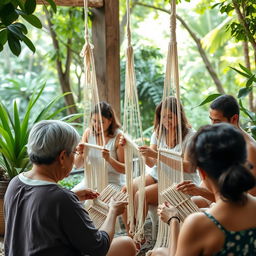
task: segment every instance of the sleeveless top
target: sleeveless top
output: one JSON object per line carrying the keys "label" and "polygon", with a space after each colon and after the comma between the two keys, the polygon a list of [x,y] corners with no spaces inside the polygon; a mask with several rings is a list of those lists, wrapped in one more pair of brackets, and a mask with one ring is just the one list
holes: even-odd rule
{"label": "sleeveless top", "polygon": [[[125,181],[125,175],[118,172],[106,161],[106,166],[108,173],[108,182],[109,184],[113,184],[121,186],[124,185]],[[116,143],[116,139],[119,134],[121,134],[121,130],[117,129],[114,135],[114,137],[110,138],[108,142],[106,143],[105,148],[109,150],[110,154],[111,157],[117,160],[117,154],[115,145]],[[103,159],[101,150],[96,149],[92,148],[89,148],[88,155],[88,159],[91,163],[93,165]],[[97,145],[95,135],[94,135],[90,133],[89,137],[88,138],[88,143],[91,144]]]}
{"label": "sleeveless top", "polygon": [[[191,140],[194,134],[195,133],[193,129],[190,128],[187,134],[181,144],[182,145],[178,144],[176,146],[172,148],[175,151],[180,151],[182,147],[182,149],[183,153],[184,152],[186,147],[187,147]],[[192,173],[188,173],[184,172],[183,174],[184,176],[184,180],[192,180],[195,184],[199,184],[200,183],[200,179],[198,173],[196,172]],[[157,172],[157,165],[156,165],[151,168],[147,167],[146,169],[148,174],[156,181],[158,181]],[[163,170],[167,172],[181,172],[172,168],[168,165],[164,163],[161,163],[162,167]],[[154,132],[151,137],[150,145],[158,145],[158,143],[159,143],[155,132]],[[167,144],[166,143],[165,137],[164,136],[161,140],[160,144],[161,144],[163,148],[168,148]],[[173,155],[172,158],[175,158]]]}
{"label": "sleeveless top", "polygon": [[225,234],[225,240],[224,245],[221,251],[213,255],[218,256],[251,256],[256,255],[256,228],[251,228],[246,230],[238,231],[229,231],[224,228],[212,215],[206,212],[203,213]]}

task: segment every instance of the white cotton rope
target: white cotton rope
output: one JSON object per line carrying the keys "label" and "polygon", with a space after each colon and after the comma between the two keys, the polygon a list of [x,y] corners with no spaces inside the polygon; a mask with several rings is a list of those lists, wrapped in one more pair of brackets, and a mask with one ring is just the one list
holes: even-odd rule
{"label": "white cotton rope", "polygon": [[[125,155],[125,164],[126,184],[128,196],[128,205],[127,209],[128,221],[130,232],[133,236],[134,240],[141,241],[144,237],[144,208],[145,186],[145,159],[139,154],[138,147],[135,142],[137,142],[143,145],[141,118],[140,115],[137,90],[135,73],[133,48],[131,44],[130,12],[130,1],[126,0],[127,10],[127,35],[126,64],[125,87],[124,113],[123,122],[123,129],[125,134],[128,134],[127,138],[127,142],[124,149]],[[139,197],[137,209],[134,208],[133,187],[133,179],[139,176]],[[137,168],[136,170],[135,157],[138,162]]]}
{"label": "white cotton rope", "polygon": [[100,228],[106,219],[109,209],[109,203],[112,196],[114,200],[119,201],[126,201],[127,199],[127,193],[121,192],[119,186],[118,186],[111,184],[109,184],[101,193],[99,197],[96,199],[92,200],[93,202],[91,206],[89,207],[88,212],[96,228]]}
{"label": "white cotton rope", "polygon": [[[166,135],[163,128],[163,118],[162,118],[165,113],[164,104],[162,104],[159,135],[158,138],[158,159],[157,163],[158,171],[158,194],[159,204],[163,203],[165,199],[162,193],[169,187],[174,183],[178,183],[183,181],[183,159],[182,157],[184,153],[182,147],[177,147],[170,149],[162,142],[167,140]],[[170,30],[170,41],[168,46],[168,50],[166,67],[164,85],[162,102],[166,102],[165,101],[169,95],[174,96],[177,101],[177,109],[176,113],[177,119],[176,124],[178,128],[176,134],[175,140],[177,145],[182,145],[181,107],[179,99],[180,99],[179,79],[178,62],[177,48],[176,35],[176,0],[171,0]],[[156,243],[154,248],[165,247],[169,247],[169,226],[165,223],[159,220],[158,233]],[[165,165],[159,159],[164,156],[170,158],[169,162],[172,167],[172,169],[177,171],[165,171]],[[152,254],[150,250],[147,254],[148,255]],[[173,104],[171,109],[174,109]]]}
{"label": "white cotton rope", "polygon": [[161,194],[165,200],[178,210],[179,217],[183,223],[185,219],[185,218],[192,213],[196,212],[200,212],[200,210],[194,202],[192,201],[190,196],[181,192],[176,190],[176,185],[178,184],[173,184],[172,186],[161,192]]}
{"label": "white cotton rope", "polygon": [[[102,118],[100,110],[98,89],[97,82],[95,66],[93,51],[94,46],[89,42],[88,16],[88,0],[84,0],[84,14],[85,18],[84,25],[85,43],[82,50],[80,54],[84,59],[84,122],[84,127],[89,127],[91,118],[90,114],[93,109],[98,108],[98,113],[100,121],[101,131],[101,136],[100,140],[103,146],[98,146],[93,144],[85,143],[86,147],[93,148],[103,149],[105,145],[105,141],[103,129]],[[84,159],[85,181],[86,187],[90,188],[95,189],[100,192],[107,186],[108,182],[108,175],[107,171],[105,167],[105,161],[102,157],[97,163],[92,165],[88,160],[87,156],[85,154]]]}

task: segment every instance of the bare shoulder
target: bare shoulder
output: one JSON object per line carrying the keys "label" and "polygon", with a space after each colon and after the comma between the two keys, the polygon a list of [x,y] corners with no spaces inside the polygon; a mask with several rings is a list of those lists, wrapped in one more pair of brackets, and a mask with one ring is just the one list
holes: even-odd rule
{"label": "bare shoulder", "polygon": [[207,226],[208,228],[209,224],[209,221],[205,214],[201,212],[197,213],[195,213],[188,216],[185,220],[182,228],[186,230],[186,232],[190,233],[191,234],[200,234],[201,237],[205,231]]}

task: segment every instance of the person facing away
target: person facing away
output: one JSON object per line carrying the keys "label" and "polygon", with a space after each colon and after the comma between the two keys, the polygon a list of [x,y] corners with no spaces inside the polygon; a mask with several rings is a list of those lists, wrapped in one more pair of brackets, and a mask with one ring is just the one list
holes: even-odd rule
{"label": "person facing away", "polygon": [[[84,159],[87,155],[87,161],[90,161],[92,165],[97,166],[97,163],[105,159],[106,163],[106,167],[108,172],[108,183],[113,184],[120,186],[124,184],[124,175],[125,171],[124,162],[124,150],[122,146],[118,143],[120,137],[122,133],[120,129],[121,126],[111,105],[103,101],[96,105],[91,113],[91,126],[86,129],[83,135],[81,143],[77,146],[77,150],[79,154],[75,156],[75,164],[76,168],[82,168],[84,161]],[[104,146],[104,150],[101,150],[85,146],[84,142],[95,145]],[[105,145],[103,145],[103,136],[105,141]]]}
{"label": "person facing away", "polygon": [[212,255],[219,256],[223,255],[249,256],[256,255],[256,198],[246,192],[255,186],[256,182],[255,178],[250,170],[250,166],[247,161],[247,155],[246,142],[241,130],[227,123],[223,123],[201,127],[194,137],[189,150],[191,162],[198,168],[201,177],[207,187],[213,192],[217,202],[205,212],[195,213],[188,216],[185,220],[179,233],[179,217],[177,209],[168,204],[160,205],[158,211],[163,221],[169,223],[171,232],[170,241],[172,247],[169,249],[158,249],[151,255],[170,255],[181,256]]}
{"label": "person facing away", "polygon": [[[209,118],[213,124],[217,123],[221,123],[223,122],[231,124],[240,130],[246,142],[247,154],[247,160],[252,166],[251,171],[256,178],[256,141],[247,133],[240,127],[239,122],[239,106],[237,100],[233,96],[229,95],[222,95],[218,97],[211,103],[209,111]],[[191,195],[197,196],[201,196],[211,201],[215,201],[214,200],[212,192],[206,189],[204,184],[200,187],[197,186],[190,181],[185,181],[178,185],[178,190]],[[203,198],[195,198],[194,200],[198,205],[200,207],[207,207],[210,201],[204,202]],[[256,186],[249,191],[249,193],[256,197]]]}
{"label": "person facing away", "polygon": [[127,202],[116,201],[112,200],[109,206],[109,212],[105,221],[100,230],[96,229],[88,214],[82,206],[79,200],[83,200],[96,198],[99,194],[94,191],[86,189],[77,191],[76,194],[60,186],[58,182],[69,175],[73,165],[76,147],[79,140],[79,136],[75,129],[65,122],[53,120],[39,122],[33,126],[30,132],[28,140],[27,149],[30,160],[32,163],[32,169],[26,172],[20,174],[11,180],[4,198],[5,226],[5,239],[4,243],[6,256],[56,256],[89,255],[93,256],[110,255],[120,255],[120,250],[127,249],[123,252],[130,256],[134,256],[136,251],[133,243],[130,238],[124,237],[113,239],[116,218],[123,212],[126,206]]}
{"label": "person facing away", "polygon": [[[148,208],[149,205],[158,205],[158,191],[157,160],[158,154],[157,150],[160,145],[166,148],[175,150],[182,148],[182,152],[185,152],[183,164],[184,174],[185,179],[193,180],[196,184],[199,183],[199,177],[194,167],[190,163],[187,158],[187,147],[190,142],[194,132],[188,122],[182,105],[180,103],[181,111],[181,123],[182,139],[181,143],[178,142],[177,107],[177,99],[172,96],[168,96],[165,101],[160,103],[156,108],[154,122],[154,132],[151,137],[150,146],[145,146],[139,147],[139,150],[146,160],[146,164],[149,168],[146,175],[145,186],[145,212],[144,216],[147,216]],[[172,159],[171,162],[168,156],[161,154],[160,160],[164,167],[163,169],[169,173],[178,173],[177,176],[180,176],[180,171],[174,168],[180,165]],[[139,198],[138,191],[138,183],[136,178],[133,183],[135,202],[135,209]],[[162,119],[162,135],[160,139],[160,127],[161,117]],[[124,221],[126,224],[126,216],[124,213]],[[125,228],[129,231],[129,226]]]}

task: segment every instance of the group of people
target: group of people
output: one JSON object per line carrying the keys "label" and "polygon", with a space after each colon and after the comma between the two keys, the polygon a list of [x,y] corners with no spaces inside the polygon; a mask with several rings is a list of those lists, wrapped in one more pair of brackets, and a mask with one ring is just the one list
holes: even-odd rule
{"label": "group of people", "polygon": [[[149,146],[142,146],[138,148],[144,157],[149,170],[146,176],[145,199],[145,217],[149,204],[158,205],[158,191],[157,160],[165,164],[167,172],[176,172],[175,168],[167,160],[165,155],[159,158],[158,149],[160,145],[170,149],[181,148],[184,153],[183,166],[185,181],[177,185],[177,189],[183,192],[194,196],[194,202],[200,207],[208,207],[205,212],[188,215],[180,231],[179,226],[180,220],[176,208],[167,203],[158,206],[158,210],[161,220],[169,224],[171,229],[170,248],[160,248],[154,251],[152,255],[229,255],[256,255],[256,222],[254,218],[256,211],[255,188],[256,164],[256,141],[239,127],[239,107],[235,98],[229,95],[221,95],[210,106],[209,116],[213,125],[204,126],[195,133],[188,121],[182,106],[180,108],[181,142],[178,138],[177,98],[169,97],[158,105],[155,112],[154,129]],[[125,213],[127,202],[111,200],[107,219],[98,231],[95,227],[80,201],[97,198],[99,194],[91,189],[81,188],[71,192],[61,187],[57,182],[68,176],[74,165],[81,168],[85,157],[93,163],[105,158],[109,182],[124,187],[123,178],[125,172],[124,146],[125,140],[120,129],[120,125],[111,106],[105,102],[101,102],[99,108],[91,113],[91,127],[85,130],[81,142],[77,130],[62,121],[42,121],[34,125],[29,136],[27,150],[33,169],[20,174],[11,181],[5,196],[5,218],[6,222],[5,243],[5,255],[34,255],[119,255],[128,256],[136,255],[136,247],[130,236],[114,237],[115,224],[117,216]],[[85,142],[105,146],[101,151],[85,147]],[[135,179],[133,186],[136,206],[138,184]]]}

